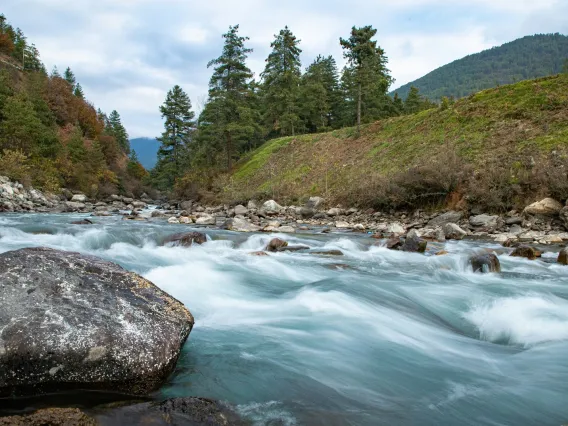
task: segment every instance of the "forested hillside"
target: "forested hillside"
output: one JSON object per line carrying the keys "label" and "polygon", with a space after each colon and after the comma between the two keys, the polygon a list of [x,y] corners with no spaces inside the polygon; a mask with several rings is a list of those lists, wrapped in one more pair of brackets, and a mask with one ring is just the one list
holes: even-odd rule
{"label": "forested hillside", "polygon": [[547,196],[564,201],[568,198],[568,74],[526,81],[480,92],[453,104],[445,103],[436,108],[406,116],[384,119],[363,127],[359,138],[355,128],[347,128],[326,133],[279,138],[268,142],[238,163],[233,172],[219,177],[202,195],[223,202],[242,202],[248,199],[278,199],[285,203],[302,203],[311,195],[323,196],[331,204],[355,205],[380,209],[476,206],[480,206],[486,211],[508,211]]}
{"label": "forested hillside", "polygon": [[109,116],[98,110],[87,100],[81,86],[69,67],[61,75],[56,67],[48,74],[34,45],[29,43],[23,32],[9,24],[4,16],[0,14],[0,174],[49,191],[56,191],[62,187],[79,190],[94,197],[107,195],[111,193],[132,193],[141,190],[140,180],[147,173],[138,162],[129,160],[128,155],[130,151],[128,136],[117,111],[112,111]]}
{"label": "forested hillside", "polygon": [[498,47],[492,48],[476,54],[470,55],[443,66],[416,80],[393,91],[401,97],[407,97],[411,87],[417,87],[422,95],[434,101],[438,101],[445,97],[460,98],[485,89],[529,79],[558,74],[568,67],[568,36],[557,34],[541,34],[524,37]]}
{"label": "forested hillside", "polygon": [[205,185],[218,174],[231,170],[237,160],[272,138],[312,133],[320,133],[351,126],[361,127],[378,119],[415,113],[436,106],[413,89],[405,99],[388,97],[388,91],[393,81],[389,71],[387,55],[374,38],[378,31],[370,26],[352,28],[347,38],[338,40],[347,63],[342,70],[338,69],[336,60],[330,55],[321,54],[304,69],[301,60],[301,42],[287,26],[274,36],[264,70],[256,81],[246,61],[253,50],[247,47],[248,37],[240,35],[238,25],[232,27],[223,35],[224,45],[218,57],[211,60],[208,65],[211,70],[208,98],[199,116],[195,115],[189,95],[177,84],[168,93],[160,110],[164,123],[164,131],[158,139],[161,144],[158,163],[151,173],[151,182],[163,191],[175,188],[179,195],[190,196],[196,188]]}

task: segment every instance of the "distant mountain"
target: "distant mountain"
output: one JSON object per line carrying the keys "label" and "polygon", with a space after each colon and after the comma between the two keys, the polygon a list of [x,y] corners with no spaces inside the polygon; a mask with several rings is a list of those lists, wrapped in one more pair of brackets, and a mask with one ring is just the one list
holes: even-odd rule
{"label": "distant mountain", "polygon": [[403,98],[407,96],[411,86],[417,87],[422,95],[432,100],[438,100],[445,96],[459,98],[485,89],[513,83],[519,81],[561,73],[564,63],[568,58],[568,36],[557,34],[539,34],[522,38],[463,58],[441,67],[420,78],[393,91]]}
{"label": "distant mountain", "polygon": [[153,138],[136,138],[130,140],[131,149],[135,150],[136,153],[140,162],[147,170],[152,169],[155,165],[157,161],[157,153],[160,146],[160,142]]}

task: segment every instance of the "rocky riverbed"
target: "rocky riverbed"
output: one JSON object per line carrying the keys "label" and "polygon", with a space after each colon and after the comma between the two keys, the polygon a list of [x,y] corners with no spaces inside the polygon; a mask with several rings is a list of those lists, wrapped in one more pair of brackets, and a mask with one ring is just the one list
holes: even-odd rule
{"label": "rocky riverbed", "polygon": [[[568,340],[568,256],[563,205],[548,199],[500,217],[479,212],[385,213],[325,206],[325,201],[314,197],[301,207],[279,205],[274,201],[232,206],[205,206],[189,201],[132,200],[117,196],[93,203],[82,194],[67,194],[70,202],[4,182],[2,192],[38,200],[30,210],[0,213],[0,365],[1,424],[123,424],[126,418],[162,424],[384,424],[506,424],[531,419],[536,424],[558,424],[568,418],[564,402],[568,373],[561,362]],[[95,403],[92,390],[119,405]],[[69,211],[68,203],[83,203],[79,211]],[[44,395],[55,391],[56,402]],[[531,381],[525,372],[534,371]],[[33,414],[28,407],[41,408]]]}

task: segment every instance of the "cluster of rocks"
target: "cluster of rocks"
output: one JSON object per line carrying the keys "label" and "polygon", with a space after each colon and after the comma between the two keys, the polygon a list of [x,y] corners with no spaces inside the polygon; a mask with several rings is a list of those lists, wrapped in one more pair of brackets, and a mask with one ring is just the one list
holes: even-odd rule
{"label": "cluster of rocks", "polygon": [[21,183],[15,182],[4,176],[0,176],[0,212],[53,212],[57,213],[72,212],[92,213],[103,216],[126,210],[131,211],[135,214],[155,202],[144,193],[139,199],[113,194],[102,200],[91,200],[84,194],[63,189],[59,194],[45,193],[33,188],[25,188]]}
{"label": "cluster of rocks", "polygon": [[231,230],[243,232],[254,232],[258,231],[292,233],[316,226],[339,230],[347,230],[372,233],[387,237],[405,235],[411,230],[415,230],[418,236],[427,240],[459,240],[466,237],[490,239],[499,242],[537,242],[541,244],[561,244],[568,239],[568,206],[563,206],[558,202],[548,198],[530,205],[521,212],[512,211],[503,216],[474,212],[466,213],[459,211],[450,211],[431,214],[419,210],[412,213],[396,212],[377,212],[371,209],[363,210],[354,208],[346,209],[335,207],[327,209],[323,208],[324,200],[319,197],[311,197],[304,206],[281,206],[272,199],[260,205],[250,200],[247,205],[205,207],[190,201],[167,205],[153,212],[154,217],[167,217],[169,223],[179,223],[218,226]]}

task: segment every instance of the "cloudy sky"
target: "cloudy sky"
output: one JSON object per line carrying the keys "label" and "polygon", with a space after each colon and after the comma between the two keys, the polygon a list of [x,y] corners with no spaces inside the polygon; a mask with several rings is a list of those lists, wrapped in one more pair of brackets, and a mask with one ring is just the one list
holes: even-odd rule
{"label": "cloudy sky", "polygon": [[568,0],[289,0],[285,1],[259,0],[3,0],[0,9],[12,24],[21,28],[31,42],[35,43],[49,71],[55,64],[61,70],[71,67],[89,99],[106,112],[117,108],[131,137],[160,135],[162,123],[158,109],[168,89],[178,83],[187,91],[197,111],[206,98],[210,70],[206,66],[207,62],[219,55],[222,44],[221,34],[231,25],[239,24],[243,35],[250,37],[249,46],[254,49],[248,64],[257,75],[262,71],[273,35],[287,24],[301,41],[303,67],[307,65],[319,54],[332,54],[342,64],[342,53],[337,39],[347,36],[352,26],[372,25],[378,29],[377,40],[389,57],[389,66],[396,81],[394,88],[413,80],[442,65],[464,56],[529,34],[558,32],[568,34]]}

